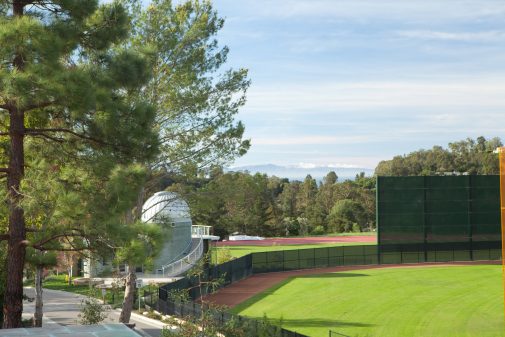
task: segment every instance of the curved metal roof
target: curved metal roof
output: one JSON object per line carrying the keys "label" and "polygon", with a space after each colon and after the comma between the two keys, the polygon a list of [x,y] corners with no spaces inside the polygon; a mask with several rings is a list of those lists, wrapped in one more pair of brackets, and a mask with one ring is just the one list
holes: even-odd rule
{"label": "curved metal roof", "polygon": [[142,209],[142,221],[150,223],[156,222],[157,219],[165,219],[169,221],[177,223],[186,222],[191,226],[191,219],[189,206],[178,194],[173,192],[162,191],[156,193],[145,202]]}

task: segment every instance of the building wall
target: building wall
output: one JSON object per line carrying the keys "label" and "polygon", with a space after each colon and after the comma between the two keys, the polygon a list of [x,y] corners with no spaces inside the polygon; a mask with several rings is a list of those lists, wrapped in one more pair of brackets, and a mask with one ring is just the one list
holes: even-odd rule
{"label": "building wall", "polygon": [[153,271],[156,272],[164,266],[174,261],[174,260],[182,255],[189,253],[192,241],[191,232],[191,220],[184,221],[178,221],[170,223],[168,226],[163,226],[164,228],[163,232],[166,237],[165,241],[159,255],[154,261],[154,266]]}

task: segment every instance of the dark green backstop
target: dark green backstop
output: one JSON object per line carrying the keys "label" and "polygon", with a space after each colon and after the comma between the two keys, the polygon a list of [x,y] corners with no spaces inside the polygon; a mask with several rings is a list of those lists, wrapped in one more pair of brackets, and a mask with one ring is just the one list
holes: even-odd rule
{"label": "dark green backstop", "polygon": [[499,176],[432,176],[410,177],[377,177],[377,218],[379,255],[382,263],[390,259],[396,259],[397,252],[411,252],[422,257],[423,261],[431,261],[435,253],[439,255],[446,251],[459,255],[454,260],[473,260],[486,259],[491,255],[495,258],[500,256],[501,239],[500,230],[500,201]]}

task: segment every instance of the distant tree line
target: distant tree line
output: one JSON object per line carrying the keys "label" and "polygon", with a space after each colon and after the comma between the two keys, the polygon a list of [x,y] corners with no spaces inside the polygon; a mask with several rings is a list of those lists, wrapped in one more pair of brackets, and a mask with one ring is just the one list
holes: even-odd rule
{"label": "distant tree line", "polygon": [[335,172],[329,172],[323,180],[319,183],[309,175],[302,181],[293,180],[260,174],[252,174],[245,172],[223,172],[222,168],[217,168],[207,177],[195,178],[189,182],[171,184],[170,189],[181,193],[190,204],[194,224],[213,226],[216,234],[222,237],[236,232],[249,235],[276,236],[313,235],[337,232],[358,232],[375,228],[375,178],[365,177],[364,173],[357,175],[354,181],[347,180],[340,182]]}
{"label": "distant tree line", "polygon": [[[318,182],[309,175],[302,181],[244,172],[223,172],[222,168],[216,167],[208,175],[189,179],[185,177],[173,178],[164,181],[165,186],[180,193],[187,199],[190,204],[194,224],[213,226],[216,234],[222,237],[237,232],[242,234],[272,236],[312,235],[341,232],[355,232],[375,229],[375,177],[365,177],[364,173],[357,175],[354,180],[339,181],[335,172],[329,172],[322,181]],[[406,155],[396,156],[390,160],[380,162],[375,170],[375,176],[449,175],[458,174],[499,174],[498,156],[493,151],[503,144],[499,138],[487,139],[479,136],[476,140],[470,138],[449,144],[447,148],[436,146],[429,150],[419,150]]]}
{"label": "distant tree line", "polygon": [[489,140],[481,136],[475,140],[470,138],[460,141],[448,144],[448,148],[444,148],[440,146],[435,146],[431,149],[427,150],[420,150],[404,155],[395,156],[393,159],[380,162],[375,170],[375,175],[380,176],[402,176],[425,175],[466,174],[474,175],[479,174],[485,175],[490,174],[499,174],[499,168],[498,157],[493,151],[498,147],[503,146],[501,139],[496,137]]}

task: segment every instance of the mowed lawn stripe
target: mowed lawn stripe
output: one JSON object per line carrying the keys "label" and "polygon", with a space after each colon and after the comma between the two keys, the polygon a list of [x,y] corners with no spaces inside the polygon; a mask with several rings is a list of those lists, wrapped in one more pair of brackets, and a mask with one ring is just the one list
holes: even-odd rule
{"label": "mowed lawn stripe", "polygon": [[494,265],[478,265],[476,266],[445,266],[359,270],[291,278],[269,290],[252,298],[232,309],[233,312],[248,316],[261,318],[264,314],[273,319],[281,319],[283,327],[316,337],[327,337],[329,329],[351,336],[398,337],[412,336],[425,337],[453,336],[494,337],[505,336],[505,328],[503,314],[503,297],[501,267]]}

